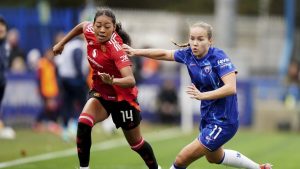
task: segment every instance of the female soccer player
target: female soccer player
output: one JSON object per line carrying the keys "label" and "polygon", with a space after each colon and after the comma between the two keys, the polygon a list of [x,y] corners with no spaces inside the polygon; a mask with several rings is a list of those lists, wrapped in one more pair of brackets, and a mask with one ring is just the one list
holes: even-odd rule
{"label": "female soccer player", "polygon": [[120,24],[116,24],[116,18],[111,9],[103,8],[96,12],[93,23],[87,22],[83,22],[74,27],[64,38],[53,47],[54,54],[59,54],[63,51],[64,45],[74,37],[83,33],[87,42],[87,58],[93,70],[93,80],[92,89],[90,92],[90,97],[86,103],[79,118],[77,134],[77,146],[80,165],[80,169],[89,169],[89,162],[91,142],[91,130],[95,123],[104,121],[110,114],[117,128],[121,127],[127,141],[133,150],[137,152],[142,157],[149,169],[156,169],[160,168],[157,163],[152,148],[149,143],[144,140],[140,131],[140,120],[141,122],[140,108],[137,102],[137,97],[138,91],[135,85],[135,79],[132,72],[132,64],[121,47],[123,43],[129,43],[130,41],[128,34],[122,30]]}
{"label": "female soccer player", "polygon": [[153,59],[171,61],[175,61],[186,65],[193,84],[187,88],[186,92],[194,99],[201,100],[201,111],[200,132],[199,137],[183,148],[177,156],[174,163],[170,169],[185,169],[194,161],[205,156],[209,163],[223,164],[229,166],[240,168],[255,169],[271,169],[271,165],[267,164],[259,165],[238,152],[233,150],[225,149],[222,146],[234,136],[238,129],[238,111],[236,89],[236,76],[237,70],[225,53],[221,50],[212,46],[212,27],[206,23],[201,22],[195,24],[190,27],[189,41],[185,46],[186,48],[178,50],[150,49],[135,49],[123,44],[123,48],[129,56],[143,56]]}

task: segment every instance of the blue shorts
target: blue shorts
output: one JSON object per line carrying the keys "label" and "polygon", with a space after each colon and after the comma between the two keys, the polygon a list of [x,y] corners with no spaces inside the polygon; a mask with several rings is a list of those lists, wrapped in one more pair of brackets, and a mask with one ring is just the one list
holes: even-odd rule
{"label": "blue shorts", "polygon": [[220,124],[208,123],[204,120],[201,120],[200,128],[201,132],[198,137],[198,140],[210,151],[214,151],[221,147],[223,145],[233,137],[237,131],[239,126],[238,123],[234,124]]}

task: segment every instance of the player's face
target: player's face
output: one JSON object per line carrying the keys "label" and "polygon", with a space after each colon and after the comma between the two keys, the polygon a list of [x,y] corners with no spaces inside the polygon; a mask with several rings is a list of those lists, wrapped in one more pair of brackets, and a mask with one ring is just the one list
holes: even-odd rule
{"label": "player's face", "polygon": [[109,40],[110,40],[112,34],[115,30],[115,26],[112,21],[112,18],[109,17],[105,15],[100,15],[102,16],[98,16],[95,21],[93,26],[94,28],[95,35],[101,44],[102,43],[103,43]]}
{"label": "player's face", "polygon": [[208,35],[206,30],[204,28],[200,27],[192,27],[191,29],[190,27],[190,32],[189,43],[191,48],[194,55],[198,57],[201,57],[207,54],[208,50],[211,45],[212,44],[211,39],[208,39]]}
{"label": "player's face", "polygon": [[7,33],[6,26],[1,23],[0,24],[0,40],[5,38]]}

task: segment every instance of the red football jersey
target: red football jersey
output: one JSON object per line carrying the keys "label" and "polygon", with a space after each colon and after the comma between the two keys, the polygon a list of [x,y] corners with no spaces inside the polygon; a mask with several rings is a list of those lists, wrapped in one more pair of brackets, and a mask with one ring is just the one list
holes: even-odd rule
{"label": "red football jersey", "polygon": [[92,80],[93,78],[92,88],[101,94],[101,95],[105,100],[109,100],[116,101],[126,100],[130,102],[137,98],[138,91],[136,86],[132,88],[123,88],[119,86],[115,85],[110,85],[103,83],[97,72],[104,72],[114,76],[116,78],[121,78],[120,68],[121,69],[127,66],[132,66],[132,62],[129,59],[126,54],[122,49],[123,42],[120,36],[115,31],[112,35],[110,40],[104,44],[101,44],[97,39],[95,35],[94,36],[93,23],[88,22],[84,25],[83,30],[87,43],[87,54],[88,60],[93,70]]}

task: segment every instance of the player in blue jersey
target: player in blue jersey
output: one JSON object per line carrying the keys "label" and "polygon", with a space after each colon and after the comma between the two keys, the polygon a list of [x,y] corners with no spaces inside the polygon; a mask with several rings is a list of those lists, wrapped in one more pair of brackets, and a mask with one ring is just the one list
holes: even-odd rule
{"label": "player in blue jersey", "polygon": [[223,149],[223,145],[233,137],[237,131],[239,126],[238,117],[238,111],[236,89],[236,78],[237,70],[228,57],[223,51],[212,46],[212,28],[208,23],[200,22],[190,26],[189,43],[179,46],[187,48],[176,50],[152,49],[134,49],[124,44],[123,48],[129,56],[143,56],[149,58],[158,60],[175,61],[186,65],[193,85],[187,87],[186,92],[194,99],[201,100],[201,110],[200,133],[198,137],[180,151],[170,169],[185,169],[194,161],[205,156],[208,162],[218,164],[239,168],[256,169],[271,169],[271,164],[264,164],[260,165],[235,150]]}

